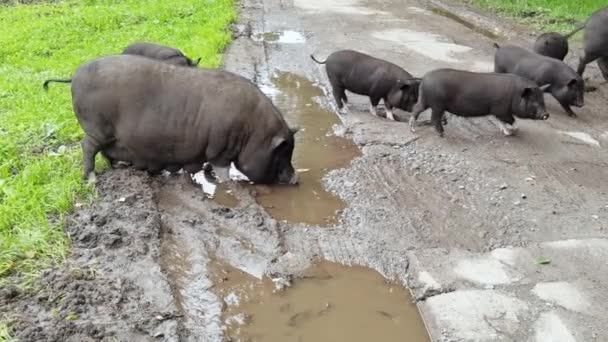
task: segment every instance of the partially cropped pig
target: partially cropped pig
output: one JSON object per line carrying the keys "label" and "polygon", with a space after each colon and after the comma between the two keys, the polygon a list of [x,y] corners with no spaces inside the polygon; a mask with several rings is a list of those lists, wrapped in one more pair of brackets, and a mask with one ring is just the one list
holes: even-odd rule
{"label": "partially cropped pig", "polygon": [[596,60],[604,78],[608,81],[608,7],[597,11],[590,16],[585,24],[584,33],[584,46],[580,56],[579,64],[577,69],[577,73],[582,76],[586,68],[586,65]]}
{"label": "partially cropped pig", "polygon": [[162,61],[171,64],[180,66],[195,67],[199,64],[201,57],[194,61],[187,57],[179,50],[175,48],[157,44],[148,42],[137,42],[126,47],[122,54],[138,55]]}
{"label": "partially cropped pig", "polygon": [[421,82],[418,101],[415,106],[409,123],[410,129],[414,132],[414,127],[420,113],[429,108],[432,110],[431,121],[440,136],[443,137],[444,131],[442,120],[446,111],[454,115],[465,117],[476,117],[492,115],[498,119],[502,130],[505,135],[512,135],[516,129],[513,125],[516,117],[537,120],[546,120],[550,115],[546,112],[542,89],[533,82],[522,77],[508,74],[486,73],[481,73],[444,68],[435,70],[428,73],[423,77]]}
{"label": "partially cropped pig", "polygon": [[115,55],[95,59],[78,67],[71,80],[73,109],[85,135],[81,143],[83,151],[84,178],[94,179],[94,157],[99,151],[111,159],[118,159],[153,172],[164,169],[175,171],[182,167],[191,174],[201,170],[205,162],[209,162],[219,179],[228,179],[228,169],[232,163],[254,183],[297,184],[298,177],[291,163],[295,130],[290,128],[279,111],[257,86],[241,76],[223,70],[179,67],[140,56],[128,55]]}
{"label": "partially cropped pig", "polygon": [[533,81],[539,86],[549,84],[550,86],[545,90],[554,96],[569,116],[576,117],[570,106],[580,107],[584,106],[584,81],[574,70],[562,61],[550,57],[544,56],[530,50],[520,47],[512,45],[500,46],[496,43],[497,50],[495,56],[495,73],[508,73],[517,75]]}
{"label": "partially cropped pig", "polygon": [[345,90],[361,95],[369,96],[371,102],[370,113],[377,116],[377,107],[381,99],[385,102],[387,119],[394,120],[393,108],[398,108],[407,111],[411,111],[413,106],[417,101],[420,79],[415,78],[402,68],[390,62],[383,60],[352,50],[340,50],[329,55],[325,62],[318,61],[312,54],[311,58],[317,63],[326,65],[326,70],[338,108],[342,110],[348,101]]}

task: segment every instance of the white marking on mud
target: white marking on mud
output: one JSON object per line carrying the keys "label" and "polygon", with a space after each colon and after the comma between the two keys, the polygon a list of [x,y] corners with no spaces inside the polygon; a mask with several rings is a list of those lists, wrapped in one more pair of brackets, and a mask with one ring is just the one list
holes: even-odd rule
{"label": "white marking on mud", "polygon": [[572,132],[560,131],[561,134],[567,135],[574,138],[579,140],[587,144],[592,145],[597,147],[601,147],[601,146],[598,140],[594,139],[590,134],[583,132]]}
{"label": "white marking on mud", "polygon": [[312,12],[334,12],[348,14],[370,15],[377,14],[388,14],[385,12],[371,9],[366,7],[360,6],[358,1],[354,0],[294,0],[294,5],[302,9]]}
{"label": "white marking on mud", "polygon": [[572,335],[568,329],[563,323],[557,314],[553,312],[547,312],[541,314],[539,318],[534,325],[535,329],[535,342],[576,342],[576,339]]}
{"label": "white marking on mud", "polygon": [[437,289],[441,288],[440,284],[433,278],[431,274],[425,271],[421,272],[420,272],[418,276],[418,280],[427,287],[433,289]]}
{"label": "white marking on mud", "polygon": [[542,299],[559,305],[569,310],[580,312],[585,312],[590,306],[590,304],[583,294],[574,286],[567,282],[549,282],[545,283],[539,283],[531,290],[535,295]]}
{"label": "white marking on mud", "polygon": [[430,15],[431,13],[431,12],[422,8],[417,7],[413,6],[409,6],[411,7],[408,7],[408,11],[413,13],[420,14]]}
{"label": "white marking on mud", "polygon": [[511,277],[506,272],[502,263],[493,258],[482,258],[477,259],[471,259],[461,260],[454,269],[454,271],[459,277],[481,284],[487,285],[506,284],[512,281]]}
{"label": "white marking on mud", "polygon": [[291,44],[300,43],[304,43],[306,39],[305,38],[300,32],[287,30],[281,33],[277,41],[277,42],[282,43]]}
{"label": "white marking on mud", "polygon": [[459,60],[454,58],[455,54],[471,51],[471,47],[455,44],[450,41],[447,37],[427,32],[421,32],[404,29],[394,29],[392,30],[380,31],[372,32],[372,36],[375,38],[400,44],[413,51],[424,56],[437,60],[445,62],[457,63]]}
{"label": "white marking on mud", "polygon": [[496,341],[499,337],[496,331],[520,331],[519,316],[528,309],[527,305],[519,299],[508,296],[498,291],[492,290],[471,290],[467,291],[458,291],[431,297],[421,304],[423,311],[427,306],[431,313],[428,317],[434,317],[438,325],[450,332],[460,340],[473,341]]}

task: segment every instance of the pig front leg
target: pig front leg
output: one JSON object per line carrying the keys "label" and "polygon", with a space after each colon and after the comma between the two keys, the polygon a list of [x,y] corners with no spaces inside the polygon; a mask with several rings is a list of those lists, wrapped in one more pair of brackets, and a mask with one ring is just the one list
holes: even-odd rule
{"label": "pig front leg", "polygon": [[515,118],[510,114],[508,115],[500,116],[496,116],[496,119],[498,119],[498,123],[501,130],[505,136],[510,136],[514,134],[517,130],[517,127],[515,127]]}
{"label": "pig front leg", "polygon": [[558,101],[562,107],[570,117],[575,118],[577,117],[577,114],[571,109],[570,105],[562,101],[558,100]]}
{"label": "pig front leg", "polygon": [[375,116],[377,116],[377,107],[380,101],[380,99],[378,98],[370,98],[370,113]]}

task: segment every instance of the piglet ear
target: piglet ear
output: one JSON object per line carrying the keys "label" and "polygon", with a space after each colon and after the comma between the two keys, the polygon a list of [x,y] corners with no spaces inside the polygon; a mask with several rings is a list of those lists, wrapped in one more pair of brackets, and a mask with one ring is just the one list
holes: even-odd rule
{"label": "piglet ear", "polygon": [[550,83],[543,85],[539,87],[541,91],[545,92],[551,85]]}
{"label": "piglet ear", "polygon": [[292,135],[295,135],[300,129],[300,127],[298,126],[294,126],[296,127],[290,127],[289,130]]}

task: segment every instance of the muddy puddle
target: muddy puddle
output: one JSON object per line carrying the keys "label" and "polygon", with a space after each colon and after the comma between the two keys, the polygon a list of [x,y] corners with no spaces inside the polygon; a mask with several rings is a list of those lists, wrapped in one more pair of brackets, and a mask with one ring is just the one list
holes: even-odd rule
{"label": "muddy puddle", "polygon": [[440,8],[434,7],[430,9],[434,13],[450,19],[461,24],[475,32],[479,33],[491,39],[496,40],[502,37],[488,30],[482,28],[458,16],[451,12],[442,9]]}
{"label": "muddy puddle", "polygon": [[293,280],[292,285],[277,291],[277,284],[267,278],[259,280],[225,264],[213,262],[212,274],[215,279],[213,291],[224,300],[225,340],[234,341],[267,342],[336,342],[340,341],[357,342],[381,341],[386,342],[415,342],[430,341],[415,304],[411,302],[410,294],[404,287],[387,282],[379,273],[364,267],[348,267],[333,263],[325,262],[318,263],[306,271],[303,277]]}
{"label": "muddy puddle", "polygon": [[352,159],[360,155],[360,151],[351,140],[330,135],[333,125],[340,123],[339,118],[334,113],[315,102],[314,98],[324,96],[323,91],[306,78],[290,73],[281,73],[271,79],[271,86],[277,91],[269,91],[269,95],[291,125],[300,126],[300,131],[296,135],[296,142],[293,158],[294,167],[299,170],[300,182],[299,186],[254,186],[257,202],[261,205],[276,219],[299,223],[326,225],[335,222],[336,213],[346,206],[335,194],[325,190],[321,180],[329,170],[347,166]]}

